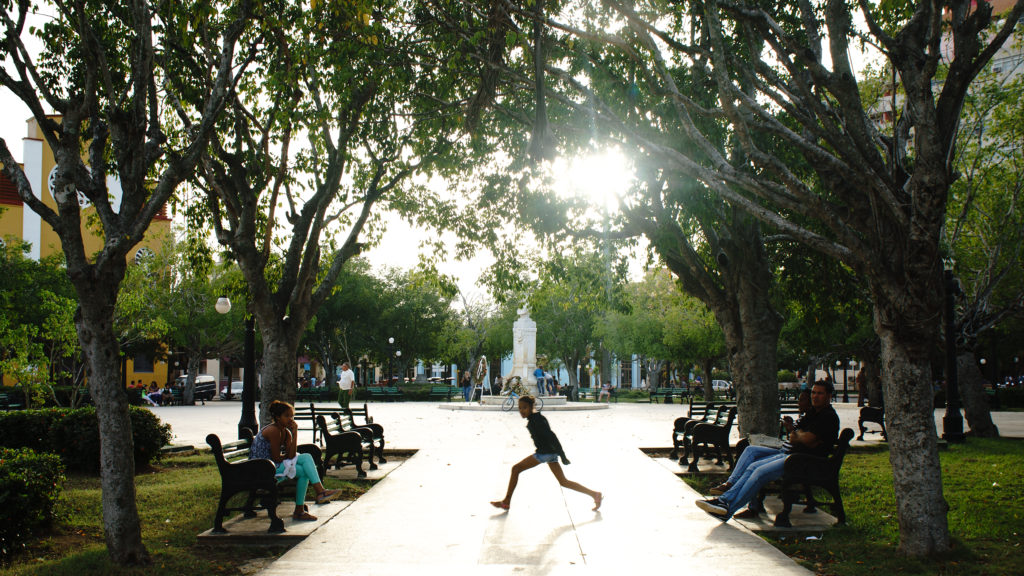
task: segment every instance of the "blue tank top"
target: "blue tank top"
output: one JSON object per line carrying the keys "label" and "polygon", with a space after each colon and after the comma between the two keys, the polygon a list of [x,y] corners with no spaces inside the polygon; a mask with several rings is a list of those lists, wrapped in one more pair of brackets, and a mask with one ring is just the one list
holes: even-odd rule
{"label": "blue tank top", "polygon": [[264,437],[261,430],[253,439],[250,449],[250,458],[259,459],[271,459],[271,450],[269,441]]}

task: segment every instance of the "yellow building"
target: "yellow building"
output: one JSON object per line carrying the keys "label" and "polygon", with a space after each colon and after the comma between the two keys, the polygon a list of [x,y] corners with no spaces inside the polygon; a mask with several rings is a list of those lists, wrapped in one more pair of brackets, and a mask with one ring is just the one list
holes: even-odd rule
{"label": "yellow building", "polygon": [[[23,205],[15,186],[6,176],[0,173],[0,239],[9,237],[20,238],[31,245],[30,257],[37,259],[62,251],[60,240],[55,231],[34,212]],[[56,204],[52,191],[52,183],[56,173],[56,162],[52,151],[41,134],[36,119],[27,120],[27,134],[23,141],[23,169],[35,195],[56,211]],[[147,384],[154,380],[161,384],[168,380],[168,367],[166,362],[141,357],[127,359],[127,381],[143,381]],[[154,252],[170,235],[170,220],[164,208],[154,219],[144,239],[128,257],[133,258],[141,251],[150,250]],[[97,253],[102,247],[102,239],[98,230],[92,229],[88,226],[89,217],[84,217],[82,221],[86,253]],[[107,175],[107,184],[114,208],[119,207],[122,191],[119,181],[113,176]],[[80,197],[86,216],[90,213],[87,199]],[[12,384],[5,376],[3,385]]]}

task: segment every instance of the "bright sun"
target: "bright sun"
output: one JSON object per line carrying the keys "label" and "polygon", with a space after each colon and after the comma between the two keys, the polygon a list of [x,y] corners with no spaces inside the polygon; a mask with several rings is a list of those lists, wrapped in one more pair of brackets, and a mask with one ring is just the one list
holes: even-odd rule
{"label": "bright sun", "polygon": [[617,209],[619,199],[626,193],[635,179],[634,168],[618,148],[613,148],[594,152],[585,156],[557,160],[552,168],[554,183],[560,194],[584,199],[595,208],[606,208],[610,213]]}

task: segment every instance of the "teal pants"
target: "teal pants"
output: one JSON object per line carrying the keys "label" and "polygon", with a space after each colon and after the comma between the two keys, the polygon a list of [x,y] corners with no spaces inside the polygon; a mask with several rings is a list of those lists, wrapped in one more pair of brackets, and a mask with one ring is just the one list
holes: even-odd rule
{"label": "teal pants", "polygon": [[[296,481],[295,504],[302,507],[309,484],[317,484],[321,482],[315,464],[311,455],[304,453],[297,454],[296,469]],[[277,467],[277,473],[282,473],[284,469],[284,465],[280,463]]]}

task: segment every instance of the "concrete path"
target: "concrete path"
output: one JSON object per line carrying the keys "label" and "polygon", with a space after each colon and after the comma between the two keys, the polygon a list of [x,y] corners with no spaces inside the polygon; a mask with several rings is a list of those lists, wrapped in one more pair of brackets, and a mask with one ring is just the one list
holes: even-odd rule
{"label": "concrete path", "polygon": [[[416,448],[419,452],[378,483],[372,490],[331,519],[261,573],[266,576],[433,574],[627,574],[638,567],[648,574],[711,573],[718,575],[808,575],[807,571],[735,521],[722,523],[699,510],[693,502],[701,497],[666,467],[645,455],[639,448],[669,446],[672,420],[685,410],[678,405],[614,404],[604,411],[546,413],[573,464],[563,467],[568,477],[606,495],[601,511],[593,512],[590,497],[560,488],[545,464],[523,473],[510,512],[499,511],[487,504],[504,496],[510,466],[534,451],[524,421],[516,413],[442,410],[436,403],[370,403],[370,414],[385,427],[390,448]],[[155,408],[160,417],[173,425],[177,442],[202,446],[209,431],[233,439],[240,408],[237,402],[212,402],[206,406]],[[997,413],[996,420],[1005,435],[1024,436],[1024,418],[1018,413]],[[843,427],[856,427],[856,405],[838,405]]]}

